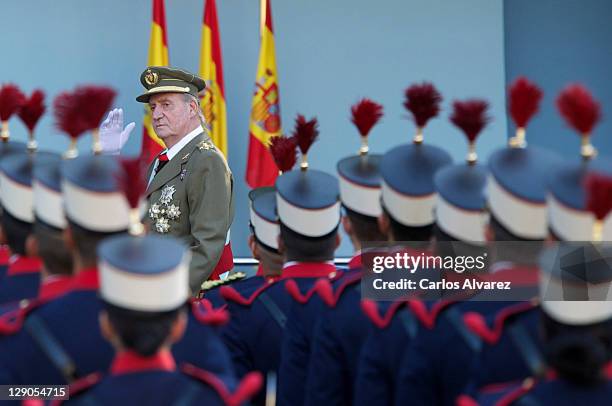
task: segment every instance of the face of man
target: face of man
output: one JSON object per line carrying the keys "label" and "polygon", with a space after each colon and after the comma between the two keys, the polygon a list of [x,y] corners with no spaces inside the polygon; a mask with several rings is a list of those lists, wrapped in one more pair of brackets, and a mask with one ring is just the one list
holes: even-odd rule
{"label": "face of man", "polygon": [[194,119],[197,119],[197,113],[194,109],[195,102],[186,101],[184,94],[178,93],[161,93],[153,95],[149,98],[149,104],[152,114],[152,124],[156,134],[160,138],[164,141],[174,138],[181,138],[193,129]]}

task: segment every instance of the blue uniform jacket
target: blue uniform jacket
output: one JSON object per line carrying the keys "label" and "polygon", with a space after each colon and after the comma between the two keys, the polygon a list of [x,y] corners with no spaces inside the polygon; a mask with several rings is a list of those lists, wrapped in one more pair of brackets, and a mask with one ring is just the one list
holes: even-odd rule
{"label": "blue uniform jacket", "polygon": [[[0,381],[13,384],[63,384],[95,372],[107,370],[113,357],[113,351],[111,347],[101,335],[98,323],[98,316],[102,306],[97,294],[98,278],[96,269],[82,270],[74,277],[72,289],[67,293],[49,302],[25,311],[21,316],[11,322],[21,328],[0,339]],[[231,387],[235,385],[233,369],[228,353],[214,330],[201,322],[207,318],[206,309],[195,308],[190,314],[186,334],[173,348],[173,353],[179,362],[188,362],[216,374]],[[0,331],[7,326],[0,325]],[[211,319],[218,318],[212,314]]]}
{"label": "blue uniform jacket", "polygon": [[10,260],[6,273],[0,282],[0,304],[8,304],[18,302],[23,299],[34,299],[38,294],[40,283],[40,272],[42,264],[38,258],[31,258],[14,255]]}

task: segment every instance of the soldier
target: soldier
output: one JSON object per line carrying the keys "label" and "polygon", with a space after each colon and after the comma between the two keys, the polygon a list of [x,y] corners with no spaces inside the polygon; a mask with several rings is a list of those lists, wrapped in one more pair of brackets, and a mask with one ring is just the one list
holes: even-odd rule
{"label": "soldier", "polygon": [[[236,272],[229,275],[225,280],[207,281],[203,284],[204,298],[209,301],[213,306],[218,307],[225,305],[225,301],[221,295],[220,287],[229,284],[244,297],[248,297],[256,290],[266,283],[271,283],[280,277],[283,262],[282,257],[278,251],[278,241],[279,227],[274,204],[270,201],[275,199],[275,192],[273,187],[260,187],[249,192],[250,209],[250,220],[249,227],[251,231],[248,241],[253,257],[259,261],[256,275],[245,279],[244,272]],[[259,199],[262,194],[266,196]]]}
{"label": "soldier", "polygon": [[[488,261],[488,273],[497,280],[513,281],[519,273],[524,278],[525,296],[537,296],[538,255],[546,235],[546,187],[547,173],[557,161],[554,154],[533,147],[525,148],[523,142],[495,151],[488,160],[488,191],[487,200],[490,211],[489,228],[486,232],[490,240],[516,243],[504,245],[493,252],[494,259]],[[398,377],[395,404],[400,404],[408,399],[418,404],[451,405],[469,381],[469,367],[483,346],[482,337],[474,334],[462,323],[464,313],[483,314],[505,314],[510,303],[495,298],[478,300],[474,296],[471,301],[457,302],[441,301],[438,307],[437,317],[428,329],[421,329],[409,349],[404,355]],[[441,206],[440,214],[446,218],[444,231],[460,239],[482,237],[485,223],[468,210],[448,216],[448,202],[458,208],[470,208],[475,202],[480,202],[480,211],[484,208],[482,175],[465,178],[466,182],[448,182],[447,174],[442,173],[439,179],[445,201]],[[510,88],[510,105],[527,97],[517,97],[515,90],[526,87],[524,82],[520,81]],[[511,309],[530,307],[530,302],[513,303]],[[527,83],[527,89],[537,89],[534,85]],[[459,111],[458,107],[456,102],[455,111]],[[479,188],[469,187],[478,184]],[[518,281],[512,285],[518,287]],[[537,110],[537,99],[534,104]]]}
{"label": "soldier", "polygon": [[[573,244],[566,243],[557,248],[548,250],[542,257],[542,271],[540,284],[542,297],[541,311],[536,311],[537,322],[535,328],[526,324],[524,315],[518,314],[523,320],[510,322],[511,326],[504,326],[504,334],[494,344],[498,353],[494,360],[501,361],[517,358],[528,366],[538,364],[540,370],[534,375],[516,375],[521,371],[516,368],[516,362],[506,363],[502,369],[509,368],[505,375],[514,377],[513,383],[504,385],[497,384],[482,388],[477,396],[478,404],[470,396],[461,396],[457,404],[462,406],[475,405],[544,404],[584,404],[601,405],[608,404],[612,393],[612,377],[609,366],[611,358],[610,345],[612,337],[612,303],[609,298],[612,285],[612,269],[602,258],[612,255],[611,246],[598,243],[594,246],[587,243]],[[541,341],[535,346],[527,340],[514,340],[514,346],[508,345],[508,336],[517,338],[518,326],[537,330],[526,336]],[[578,262],[572,262],[572,267],[564,266],[564,257],[574,256],[581,250]],[[576,284],[577,276],[582,280],[584,284]],[[485,365],[491,370],[490,358]],[[505,349],[505,358],[501,353]]]}
{"label": "soldier", "polygon": [[[467,318],[467,326],[483,337],[484,346],[473,366],[473,380],[465,392],[472,393],[487,385],[541,376],[546,373],[545,346],[541,339],[540,335],[542,312],[541,306],[536,303],[531,306],[516,309],[512,314],[505,308],[506,320],[499,326],[497,334],[490,335],[489,327],[499,315],[493,314],[484,319],[471,313]],[[568,161],[556,167],[550,174],[548,181],[549,193],[547,198],[550,239],[563,243],[567,241],[583,242],[594,240],[594,225],[598,223],[597,217],[590,211],[596,208],[606,206],[607,202],[605,182],[591,184],[589,174],[595,170],[603,174],[612,175],[612,161],[603,157],[584,156],[577,162]],[[612,241],[612,216],[604,215],[600,222],[601,229],[597,240]],[[518,344],[514,338],[518,330],[524,331],[523,338]],[[532,348],[527,353],[521,348]],[[581,116],[594,116],[585,112]],[[572,244],[577,249],[581,247],[577,244]],[[502,363],[505,368],[497,368]]]}
{"label": "soldier", "polygon": [[382,106],[365,98],[352,108],[354,122],[358,128],[363,141],[358,155],[350,156],[339,161],[337,167],[340,184],[340,197],[345,214],[342,218],[342,224],[354,247],[354,253],[349,263],[346,275],[332,286],[328,283],[328,289],[318,291],[330,309],[323,313],[313,335],[313,339],[306,390],[306,404],[347,405],[352,403],[354,381],[356,376],[358,356],[362,345],[369,331],[367,318],[360,310],[359,305],[361,297],[360,282],[362,270],[361,261],[361,250],[366,242],[384,241],[386,237],[379,231],[377,219],[381,215],[380,196],[380,162],[383,155],[368,153],[367,137],[371,128],[382,115]]}
{"label": "soldier", "polygon": [[5,157],[0,164],[2,172],[0,176],[0,187],[3,191],[2,196],[2,236],[12,252],[7,273],[0,288],[0,303],[8,303],[36,297],[38,293],[40,284],[42,263],[38,257],[30,257],[26,251],[26,241],[32,234],[34,219],[32,183],[32,172],[34,161],[41,162],[49,158],[51,154],[42,152],[35,154],[21,152]]}
{"label": "soldier", "polygon": [[[381,198],[382,212],[379,222],[382,231],[388,241],[404,241],[412,245],[408,249],[418,252],[429,252],[431,240],[435,224],[434,208],[436,200],[434,177],[436,171],[450,164],[452,160],[449,154],[440,148],[423,143],[423,129],[429,120],[438,115],[441,96],[432,84],[425,83],[410,86],[406,91],[406,106],[414,118],[417,128],[417,133],[411,144],[406,144],[395,147],[383,155],[380,168],[382,181]],[[408,343],[414,336],[418,322],[404,301],[381,304],[379,309],[376,303],[367,300],[361,304],[375,327],[365,340],[358,363],[357,375],[355,385],[355,405],[391,404],[395,387],[395,372],[399,367],[401,356]]]}
{"label": "soldier", "polygon": [[261,380],[259,376],[250,376],[236,394],[232,394],[213,373],[188,365],[177,365],[170,349],[185,332],[188,320],[185,305],[189,296],[188,280],[189,252],[176,240],[153,235],[145,237],[121,236],[110,238],[99,246],[100,293],[103,304],[99,319],[102,335],[114,346],[115,354],[107,376],[96,374],[74,383],[70,391],[70,400],[64,403],[72,405],[101,404],[193,405],[197,404],[224,405],[236,405],[241,403],[251,394],[258,390]]}
{"label": "soldier", "polygon": [[[0,376],[3,382],[30,384],[70,383],[76,379],[94,372],[107,369],[113,357],[112,347],[102,338],[97,322],[100,305],[98,298],[97,246],[103,239],[118,233],[123,233],[129,228],[130,209],[118,184],[119,164],[114,156],[88,156],[65,161],[62,167],[62,188],[65,204],[65,211],[68,228],[66,234],[68,245],[71,249],[75,266],[75,275],[69,292],[47,303],[34,303],[23,310],[18,317],[9,322],[11,335],[3,338],[0,354]],[[180,361],[188,360],[219,375],[229,386],[235,382],[229,358],[221,342],[211,329],[200,321],[207,321],[207,312],[194,302],[187,324],[187,333],[173,348],[174,356]]]}
{"label": "soldier", "polygon": [[[40,272],[40,287],[36,298],[37,302],[46,302],[66,292],[70,287],[73,266],[71,254],[64,242],[63,235],[66,225],[61,194],[60,171],[61,157],[57,155],[51,155],[42,162],[34,162],[32,186],[33,198],[34,221],[31,234],[26,241],[26,250],[29,257],[39,257],[42,262],[42,268]],[[0,312],[17,311],[17,305],[4,306]],[[22,300],[19,306],[24,307],[29,305],[28,300]]]}
{"label": "soldier", "polygon": [[137,101],[148,104],[151,109],[153,126],[158,137],[163,140],[166,148],[151,165],[147,177],[148,181],[147,196],[149,203],[149,210],[145,220],[151,232],[176,236],[192,249],[192,261],[190,267],[190,286],[194,295],[198,295],[201,285],[209,276],[217,264],[224,248],[227,234],[233,218],[233,181],[231,172],[222,154],[216,149],[202,123],[198,95],[205,87],[205,83],[201,78],[180,69],[165,67],[148,67],[141,75],[141,82],[146,89],[145,93],[137,97]]}

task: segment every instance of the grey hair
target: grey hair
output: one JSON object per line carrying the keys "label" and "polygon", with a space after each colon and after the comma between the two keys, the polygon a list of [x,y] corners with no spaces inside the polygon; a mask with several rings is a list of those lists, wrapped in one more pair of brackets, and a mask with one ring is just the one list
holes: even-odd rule
{"label": "grey hair", "polygon": [[192,101],[196,103],[198,116],[202,125],[206,127],[207,126],[206,122],[205,117],[202,111],[199,98],[196,97],[189,93],[183,93],[184,102],[189,103]]}

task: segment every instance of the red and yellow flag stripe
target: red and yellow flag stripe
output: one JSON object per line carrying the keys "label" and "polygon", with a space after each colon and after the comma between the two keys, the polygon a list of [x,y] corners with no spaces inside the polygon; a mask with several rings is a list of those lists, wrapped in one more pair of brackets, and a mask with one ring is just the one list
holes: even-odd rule
{"label": "red and yellow flag stripe", "polygon": [[246,178],[248,185],[253,188],[273,185],[278,174],[278,170],[270,153],[269,148],[270,139],[282,133],[279,102],[278,80],[275,53],[275,47],[270,0],[261,0],[261,41],[254,96],[252,102],[249,132],[249,145]]}
{"label": "red and yellow flag stripe", "polygon": [[[153,14],[148,56],[148,66],[166,66],[169,64],[167,35],[165,13],[164,0],[153,0]],[[145,115],[143,121],[143,134],[141,152],[141,156],[148,163],[152,161],[165,147],[163,141],[156,135],[152,125],[151,113],[148,105],[145,105]]]}
{"label": "red and yellow flag stripe", "polygon": [[202,109],[206,122],[210,127],[210,134],[213,141],[217,148],[221,150],[226,157],[228,152],[227,139],[227,130],[226,107],[223,72],[223,66],[216,4],[216,0],[206,0],[203,21],[203,25],[201,41],[200,68],[199,73],[201,77],[208,81],[206,90],[201,100]]}

